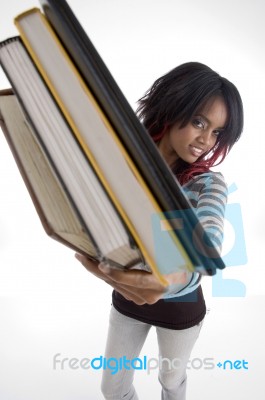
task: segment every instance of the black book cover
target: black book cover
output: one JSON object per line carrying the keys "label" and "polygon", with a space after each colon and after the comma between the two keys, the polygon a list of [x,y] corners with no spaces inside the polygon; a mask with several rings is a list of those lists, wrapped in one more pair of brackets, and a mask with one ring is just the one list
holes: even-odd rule
{"label": "black book cover", "polygon": [[[161,157],[154,143],[140,122],[89,38],[65,0],[40,0],[43,11],[91,91],[108,119],[149,187],[159,203],[162,210],[170,215],[173,210],[184,210],[182,217],[185,224],[185,232],[178,230],[177,235],[190,257],[195,267],[203,265],[209,274],[214,274],[216,268],[221,269],[225,267],[223,261],[214,247],[208,246],[211,242],[199,221],[189,202],[175,178]],[[193,244],[188,238],[196,236],[197,247],[202,251],[196,251]],[[195,225],[197,232],[192,232]],[[184,211],[188,209],[188,213]]]}

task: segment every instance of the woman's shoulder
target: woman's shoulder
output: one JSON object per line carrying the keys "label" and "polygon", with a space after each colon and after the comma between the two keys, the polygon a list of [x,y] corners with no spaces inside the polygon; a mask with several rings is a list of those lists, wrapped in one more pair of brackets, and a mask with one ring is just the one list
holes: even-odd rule
{"label": "woman's shoulder", "polygon": [[194,177],[188,182],[184,186],[184,191],[191,191],[198,194],[204,192],[209,192],[218,194],[222,195],[226,197],[227,195],[227,185],[224,177],[221,172],[211,171],[206,172]]}
{"label": "woman's shoulder", "polygon": [[227,186],[224,176],[221,172],[212,171],[208,171],[199,175],[197,175],[184,185],[185,186],[191,186],[200,185],[206,186],[219,185],[224,187],[225,189]]}

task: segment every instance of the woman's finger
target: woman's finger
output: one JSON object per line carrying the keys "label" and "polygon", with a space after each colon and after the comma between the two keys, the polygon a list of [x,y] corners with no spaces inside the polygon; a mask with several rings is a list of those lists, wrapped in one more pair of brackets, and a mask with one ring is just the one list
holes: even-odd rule
{"label": "woman's finger", "polygon": [[136,288],[149,289],[160,291],[164,291],[166,287],[162,285],[153,274],[145,271],[135,270],[121,270],[115,269],[107,264],[103,263],[99,265],[99,269],[107,276],[113,280],[113,281],[123,285],[130,286]]}

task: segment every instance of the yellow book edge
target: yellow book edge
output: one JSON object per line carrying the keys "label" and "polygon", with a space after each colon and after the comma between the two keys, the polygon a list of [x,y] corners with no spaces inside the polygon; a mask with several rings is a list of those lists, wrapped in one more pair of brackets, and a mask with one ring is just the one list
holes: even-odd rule
{"label": "yellow book edge", "polygon": [[[114,131],[108,120],[104,114],[76,68],[66,52],[46,18],[38,8],[32,8],[18,15],[14,20],[14,22],[21,36],[23,42],[36,66],[54,97],[59,107],[62,111],[75,135],[80,144],[103,185],[124,221],[148,264],[153,272],[162,284],[166,286],[168,283],[158,268],[154,259],[152,258],[143,245],[132,223],[118,200],[112,191],[102,172],[87,145],[84,141],[73,120],[64,105],[63,101],[55,89],[40,62],[37,55],[32,48],[25,33],[20,25],[20,20],[30,14],[34,13],[38,13],[52,36],[62,54],[73,72],[77,77],[84,90],[106,126],[110,134],[111,134],[129,166],[157,212],[161,217],[163,213],[154,197],[132,161],[126,150],[117,136]],[[185,265],[190,272],[194,272],[194,268],[191,261],[167,219],[163,219],[164,229],[168,230],[172,238],[186,263]]]}

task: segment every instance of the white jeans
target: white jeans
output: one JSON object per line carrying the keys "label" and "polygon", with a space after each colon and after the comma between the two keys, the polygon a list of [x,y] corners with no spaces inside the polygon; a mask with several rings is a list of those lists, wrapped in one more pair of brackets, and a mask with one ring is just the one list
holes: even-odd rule
{"label": "white jeans", "polygon": [[[159,371],[159,381],[162,387],[161,400],[185,400],[186,396],[186,368],[193,347],[199,335],[202,323],[190,328],[181,330],[174,330],[160,327],[156,327],[157,336],[159,351],[159,359],[165,359],[173,360],[177,359],[178,363],[177,367],[167,362],[162,362]],[[147,324],[126,316],[120,313],[112,306],[110,317],[109,329],[105,354],[106,359],[112,357],[119,359],[125,356],[129,361],[138,357],[140,353],[150,329],[152,325]],[[123,368],[113,375],[110,369],[104,369],[101,389],[105,399],[112,400],[139,400],[133,385],[134,369],[129,369]]]}

